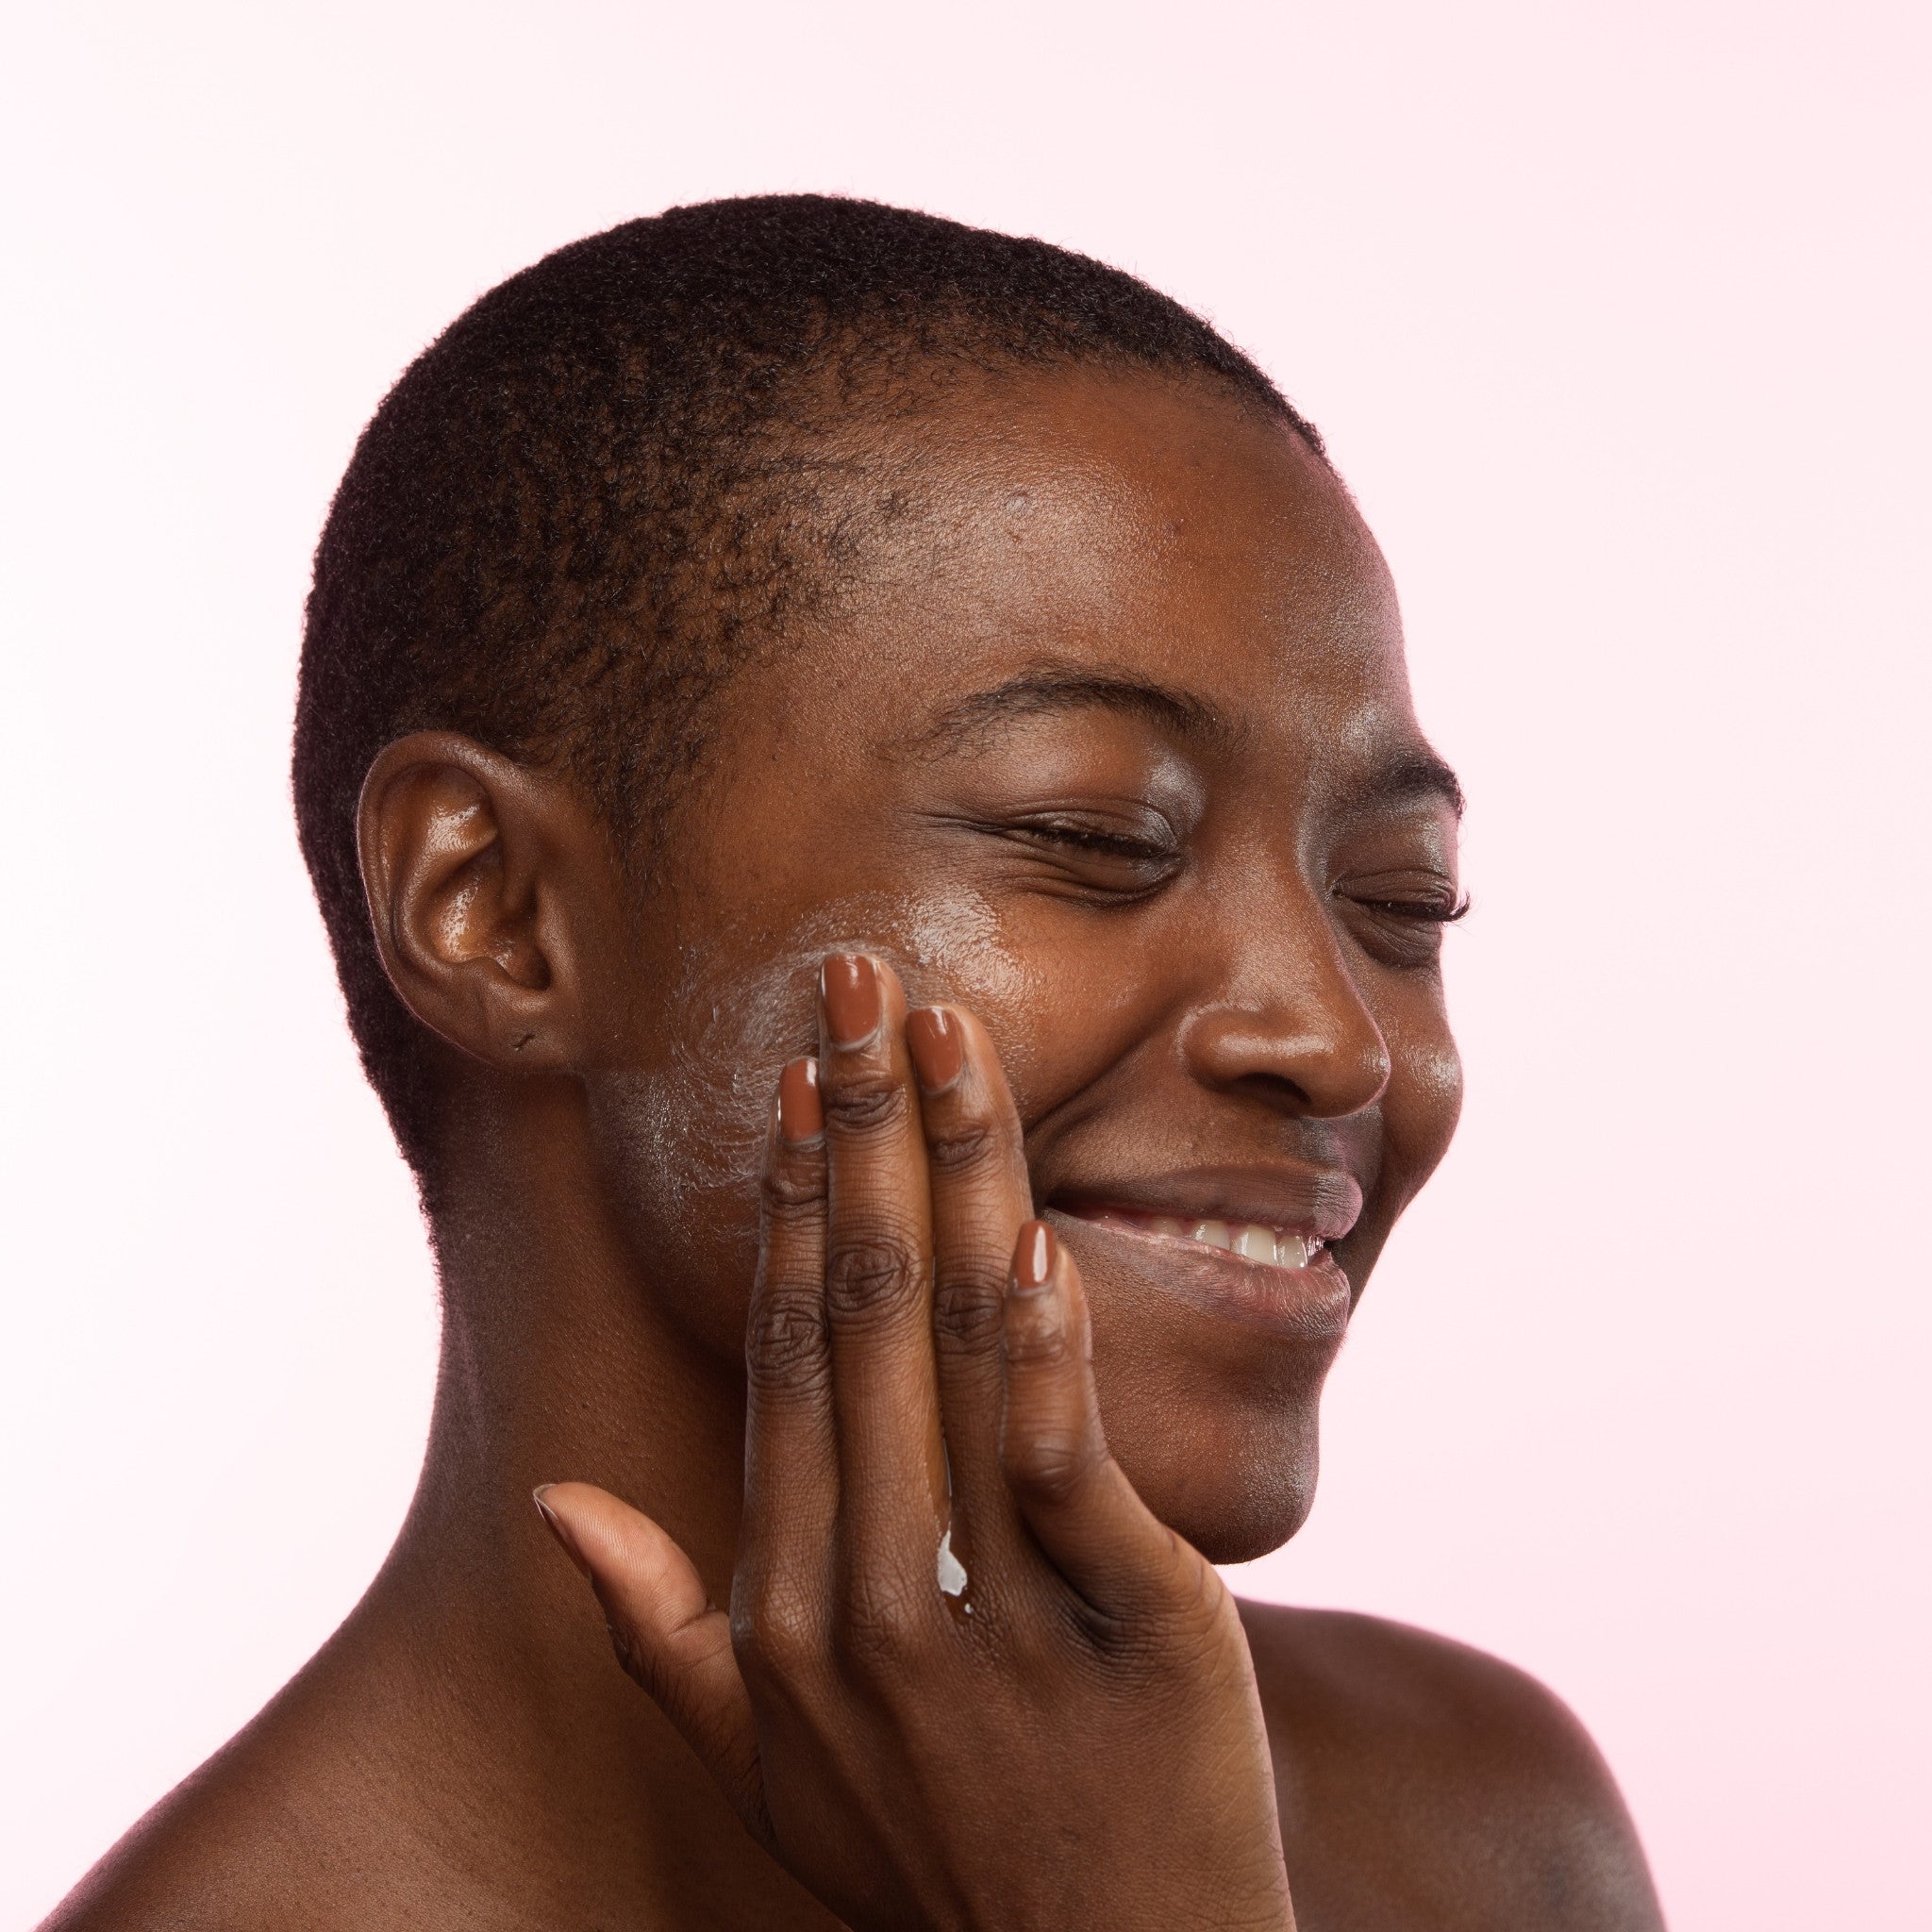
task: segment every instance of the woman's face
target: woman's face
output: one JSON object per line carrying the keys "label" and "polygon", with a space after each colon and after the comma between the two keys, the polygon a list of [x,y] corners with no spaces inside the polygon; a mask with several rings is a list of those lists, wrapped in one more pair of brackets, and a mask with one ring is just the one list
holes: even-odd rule
{"label": "woman's face", "polygon": [[1341,1295],[1324,1316],[1264,1262],[1238,1261],[1188,1239],[1206,1221],[1257,1253],[1265,1228],[1322,1238],[1357,1294],[1395,1219],[1446,1149],[1461,1087],[1438,968],[1443,916],[1458,905],[1454,784],[1418,731],[1406,679],[1396,603],[1383,559],[1341,487],[1293,435],[1206,386],[1075,371],[1009,380],[945,406],[915,460],[919,509],[878,546],[862,584],[782,657],[740,677],[723,700],[713,772],[679,819],[671,862],[612,990],[612,1061],[591,1083],[599,1156],[668,1323],[697,1352],[736,1362],[757,1245],[756,1178],[779,1066],[815,1045],[815,973],[828,950],[870,950],[897,969],[913,1002],[948,1001],[976,1011],[1001,1052],[1024,1128],[1035,1195],[1080,1263],[1092,1310],[1101,1406],[1113,1450],[1153,1509],[1218,1560],[1271,1549],[1300,1526],[1313,1493],[1319,1391],[1341,1339]]}

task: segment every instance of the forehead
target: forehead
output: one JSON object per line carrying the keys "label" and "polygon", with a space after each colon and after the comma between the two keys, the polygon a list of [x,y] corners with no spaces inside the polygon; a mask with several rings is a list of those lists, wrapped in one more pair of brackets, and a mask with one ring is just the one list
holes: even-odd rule
{"label": "forehead", "polygon": [[1037,662],[1065,669],[1086,664],[1186,690],[1251,730],[1302,723],[1342,751],[1344,740],[1413,735],[1394,590],[1379,552],[1339,480],[1291,429],[1214,382],[1076,369],[987,379],[970,386],[910,428],[895,471],[901,514],[809,653],[827,686],[866,691],[875,729],[917,728],[917,714]]}

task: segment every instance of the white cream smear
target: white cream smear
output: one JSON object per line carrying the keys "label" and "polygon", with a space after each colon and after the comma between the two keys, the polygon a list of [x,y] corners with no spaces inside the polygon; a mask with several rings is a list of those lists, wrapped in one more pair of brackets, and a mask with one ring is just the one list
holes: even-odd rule
{"label": "white cream smear", "polygon": [[1023,961],[1009,949],[991,907],[973,893],[905,901],[881,895],[858,896],[818,908],[788,947],[764,955],[762,940],[745,947],[756,962],[746,969],[728,962],[729,944],[690,948],[667,1004],[679,1020],[662,1065],[615,1074],[604,1083],[615,1104],[608,1119],[633,1171],[651,1174],[665,1223],[694,1229],[717,1215],[720,1198],[743,1202],[755,1197],[779,1069],[788,1058],[815,1045],[813,991],[824,957],[838,952],[873,952],[899,971],[912,1004],[935,997],[957,998],[985,1017],[1021,1011],[1038,991]]}
{"label": "white cream smear", "polygon": [[956,1598],[961,1596],[969,1586],[967,1573],[951,1548],[951,1531],[949,1526],[941,1537],[937,1555],[937,1580],[940,1591],[946,1596]]}
{"label": "white cream smear", "polygon": [[1306,1269],[1325,1245],[1323,1238],[1261,1223],[1210,1219],[1194,1220],[1115,1208],[1067,1210],[1075,1218],[1100,1224],[1116,1226],[1224,1251],[1257,1263],[1290,1270]]}

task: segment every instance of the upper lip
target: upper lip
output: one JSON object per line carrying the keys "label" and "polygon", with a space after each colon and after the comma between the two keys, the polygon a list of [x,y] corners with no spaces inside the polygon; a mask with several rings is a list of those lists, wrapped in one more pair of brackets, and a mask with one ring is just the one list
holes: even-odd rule
{"label": "upper lip", "polygon": [[1353,1176],[1341,1169],[1285,1163],[1261,1166],[1199,1167],[1147,1175],[1091,1180],[1054,1191],[1050,1204],[1068,1209],[1115,1208],[1183,1219],[1256,1223],[1336,1242],[1347,1235],[1362,1212],[1362,1190]]}

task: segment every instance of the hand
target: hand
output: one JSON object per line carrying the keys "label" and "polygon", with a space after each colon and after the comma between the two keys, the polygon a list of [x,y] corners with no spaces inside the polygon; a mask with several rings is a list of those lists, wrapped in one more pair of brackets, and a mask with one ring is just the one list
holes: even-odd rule
{"label": "hand", "polygon": [[996,1057],[975,1021],[956,1008],[912,1013],[890,970],[859,956],[825,962],[819,1058],[785,1070],[765,1181],[761,1257],[750,1311],[745,1504],[729,1615],[711,1606],[693,1564],[659,1526],[602,1490],[566,1482],[539,1493],[546,1517],[591,1576],[625,1667],[677,1727],[760,1843],[854,1928],[1292,1927],[1269,1753],[1245,1639],[1231,1596],[1209,1563],[1148,1512],[1108,1451],[1094,1395],[1089,1321],[1077,1268],[1032,1210],[1019,1125]]}

